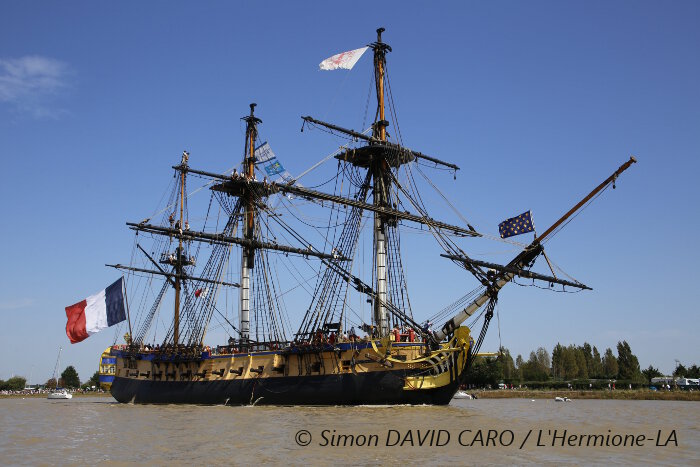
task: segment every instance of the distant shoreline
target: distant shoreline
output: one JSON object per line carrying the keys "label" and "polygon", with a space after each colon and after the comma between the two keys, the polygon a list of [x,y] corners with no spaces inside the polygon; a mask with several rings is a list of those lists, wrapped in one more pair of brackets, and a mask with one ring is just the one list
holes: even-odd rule
{"label": "distant shoreline", "polygon": [[[633,390],[539,390],[514,389],[512,390],[475,390],[466,392],[473,392],[478,398],[489,399],[519,398],[526,399],[553,399],[557,397],[567,397],[571,399],[624,400],[657,400],[680,401],[700,401],[700,391],[651,391],[647,389]],[[12,394],[0,395],[0,399],[35,398],[46,399],[47,393],[39,394]],[[77,398],[88,397],[111,397],[110,392],[91,392],[89,393],[74,393],[73,396]]]}
{"label": "distant shoreline", "polygon": [[[42,398],[46,400],[48,393],[25,394],[20,393],[16,394],[0,394],[0,399],[19,398]],[[111,394],[108,392],[91,392],[83,393],[77,392],[72,394],[74,398],[91,397],[111,397]]]}
{"label": "distant shoreline", "polygon": [[538,390],[518,389],[506,390],[484,390],[474,391],[477,397],[487,399],[519,398],[542,399],[553,399],[556,397],[567,397],[571,399],[627,400],[660,400],[683,401],[700,401],[700,391],[652,391],[647,389],[631,390],[624,389],[616,390]]}

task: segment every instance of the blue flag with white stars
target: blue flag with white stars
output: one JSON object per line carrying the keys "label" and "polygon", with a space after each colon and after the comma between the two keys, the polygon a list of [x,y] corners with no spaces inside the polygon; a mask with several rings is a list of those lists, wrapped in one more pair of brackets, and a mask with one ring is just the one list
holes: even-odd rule
{"label": "blue flag with white stars", "polygon": [[506,238],[534,231],[534,227],[532,222],[531,213],[532,212],[528,211],[520,215],[506,220],[499,224],[499,231],[501,238]]}

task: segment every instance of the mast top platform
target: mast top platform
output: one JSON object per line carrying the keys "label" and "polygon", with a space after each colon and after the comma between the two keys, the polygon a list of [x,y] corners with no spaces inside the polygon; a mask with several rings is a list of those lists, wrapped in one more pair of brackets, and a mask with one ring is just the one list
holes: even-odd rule
{"label": "mast top platform", "polygon": [[262,120],[254,116],[254,110],[257,105],[256,103],[251,103],[250,106],[250,114],[247,116],[241,118],[241,120],[243,120],[249,123],[258,124],[258,123],[262,123]]}
{"label": "mast top platform", "polygon": [[387,51],[391,52],[392,48],[387,44],[383,42],[381,36],[385,29],[386,28],[381,27],[376,30],[377,34],[377,41],[370,44],[369,43],[369,47],[376,51],[379,51],[383,52]]}
{"label": "mast top platform", "polygon": [[386,161],[390,166],[395,168],[407,163],[414,161],[415,157],[411,151],[403,148],[378,144],[374,144],[346,150],[335,156],[336,159],[347,162],[359,167],[368,168],[376,157]]}

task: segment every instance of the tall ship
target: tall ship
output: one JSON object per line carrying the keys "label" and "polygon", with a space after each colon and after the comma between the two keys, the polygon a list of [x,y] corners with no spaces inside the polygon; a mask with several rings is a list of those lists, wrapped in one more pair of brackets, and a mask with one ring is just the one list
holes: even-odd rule
{"label": "tall ship", "polygon": [[[387,55],[393,49],[382,40],[382,28],[367,49],[373,51],[376,110],[373,122],[366,131],[356,131],[308,116],[302,118],[302,128],[317,128],[345,138],[348,143],[333,155],[338,167],[334,177],[319,189],[301,185],[296,177],[280,176],[282,167],[258,134],[262,121],[253,103],[242,119],[246,128],[242,161],[229,172],[217,173],[190,167],[190,155],[184,151],[175,170],[171,193],[159,215],[126,225],[136,233],[131,263],[107,265],[124,271],[130,294],[125,297],[129,319],[124,343],[111,346],[101,357],[104,384],[119,403],[156,403],[316,405],[391,404],[448,404],[461,384],[468,383],[466,375],[483,342],[501,289],[520,277],[550,287],[589,289],[578,281],[532,271],[536,259],[545,257],[543,243],[635,161],[631,158],[542,234],[535,234],[506,265],[471,258],[464,250],[472,238],[486,237],[465,220],[453,224],[433,217],[416,186],[421,165],[456,171],[458,166],[403,145],[398,129],[390,132],[389,114],[395,119],[387,75]],[[419,230],[441,249],[445,266],[434,271],[434,275],[463,275],[465,284],[473,280],[476,288],[456,292],[455,297],[432,296],[430,316],[414,316],[402,255],[400,231],[404,228]],[[207,211],[190,216],[188,181],[194,178],[205,181],[211,195]],[[309,297],[302,318],[293,324],[284,301],[288,289],[307,288]],[[534,230],[529,212],[502,223],[501,238]],[[207,343],[214,323],[229,336],[223,342]],[[368,310],[366,318],[356,310],[357,296]],[[282,276],[297,280],[283,285]],[[164,332],[155,337],[159,321]],[[304,217],[305,210],[313,211],[313,217]],[[441,194],[427,176],[425,181]],[[336,55],[334,64],[345,59]],[[275,268],[287,268],[283,275]]]}

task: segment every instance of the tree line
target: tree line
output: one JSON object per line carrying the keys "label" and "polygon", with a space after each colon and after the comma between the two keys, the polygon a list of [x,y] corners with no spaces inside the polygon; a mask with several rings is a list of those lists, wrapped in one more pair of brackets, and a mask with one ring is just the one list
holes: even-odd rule
{"label": "tree line", "polygon": [[[70,389],[87,388],[93,386],[99,387],[99,372],[96,371],[89,380],[81,384],[78,373],[73,366],[68,366],[61,374],[58,381],[53,377],[46,381],[43,386],[50,390],[59,387]],[[25,377],[20,376],[16,376],[5,381],[0,379],[0,391],[4,390],[9,391],[18,391],[23,390],[26,386],[27,381]]]}
{"label": "tree line", "polygon": [[[497,358],[476,357],[467,374],[467,381],[477,386],[491,385],[493,387],[500,383],[519,385],[526,383],[532,386],[556,385],[565,382],[567,386],[573,381],[579,386],[591,387],[596,380],[596,387],[607,387],[608,381],[613,380],[639,386],[649,384],[654,377],[664,376],[659,370],[651,365],[646,370],[640,370],[640,363],[625,340],[617,343],[617,356],[610,347],[601,355],[597,348],[586,342],[581,346],[574,345],[564,346],[558,342],[550,354],[543,346],[531,352],[527,361],[520,354],[513,360],[508,348],[501,348]],[[677,377],[700,378],[700,368],[695,364],[687,368],[679,363],[672,375]]]}

